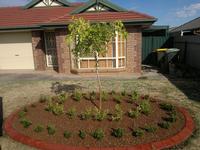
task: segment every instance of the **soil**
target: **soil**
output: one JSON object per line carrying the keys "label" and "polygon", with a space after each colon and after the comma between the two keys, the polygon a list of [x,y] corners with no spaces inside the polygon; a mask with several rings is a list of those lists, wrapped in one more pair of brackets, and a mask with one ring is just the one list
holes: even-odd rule
{"label": "soil", "polygon": [[[96,121],[91,119],[87,120],[81,120],[80,115],[83,112],[88,108],[93,108],[98,105],[99,101],[97,100],[92,102],[84,97],[80,102],[74,101],[70,96],[64,104],[64,108],[65,112],[71,108],[76,108],[77,112],[77,116],[71,120],[65,113],[61,115],[56,116],[50,112],[46,111],[47,102],[43,103],[38,102],[26,107],[28,111],[26,114],[25,118],[31,121],[32,125],[26,129],[20,123],[20,118],[16,118],[13,127],[19,132],[27,136],[40,140],[58,144],[64,144],[69,146],[84,147],[125,147],[130,146],[162,140],[174,135],[179,132],[183,128],[185,123],[184,116],[176,109],[177,114],[177,118],[176,122],[172,123],[170,129],[164,129],[159,127],[157,123],[163,122],[163,118],[168,116],[167,112],[159,108],[160,101],[155,99],[151,98],[150,102],[151,106],[151,111],[149,116],[142,114],[137,118],[132,118],[128,117],[127,113],[130,109],[135,108],[144,100],[141,98],[132,104],[126,101],[131,97],[126,95],[120,105],[125,113],[121,121],[112,121],[108,119],[101,121]],[[145,132],[144,136],[140,137],[136,137],[132,136],[132,130],[139,128],[142,128],[146,125],[152,125],[157,127],[157,130],[153,133]],[[34,128],[38,125],[42,125],[46,128],[48,124],[49,125],[54,125],[56,129],[56,133],[53,135],[48,135],[47,130],[45,129],[43,132],[39,133],[34,132]],[[109,100],[103,102],[103,108],[104,110],[108,109],[111,115],[114,110],[117,103],[113,100],[111,93],[109,96]],[[102,140],[98,141],[91,136],[91,132],[99,128],[103,129],[105,135]],[[124,136],[120,138],[113,137],[111,134],[111,130],[115,128],[124,128],[125,132]],[[79,130],[84,130],[87,134],[85,139],[82,139],[78,136]],[[71,138],[67,139],[64,138],[63,134],[65,130],[70,131],[72,134]],[[24,108],[20,109],[23,110]]]}

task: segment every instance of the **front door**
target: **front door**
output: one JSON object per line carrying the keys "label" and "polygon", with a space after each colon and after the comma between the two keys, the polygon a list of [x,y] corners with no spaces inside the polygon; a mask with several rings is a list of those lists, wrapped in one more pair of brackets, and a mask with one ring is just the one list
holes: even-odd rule
{"label": "front door", "polygon": [[46,53],[47,67],[54,67],[58,66],[57,56],[56,49],[56,43],[55,32],[45,32],[45,41]]}

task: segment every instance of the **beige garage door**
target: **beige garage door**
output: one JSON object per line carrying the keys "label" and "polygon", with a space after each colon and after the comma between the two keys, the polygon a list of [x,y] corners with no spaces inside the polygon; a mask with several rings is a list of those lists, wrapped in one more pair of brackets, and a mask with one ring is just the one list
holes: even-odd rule
{"label": "beige garage door", "polygon": [[31,33],[29,32],[19,32],[15,33],[0,33],[0,69],[34,69],[33,54],[32,50]]}

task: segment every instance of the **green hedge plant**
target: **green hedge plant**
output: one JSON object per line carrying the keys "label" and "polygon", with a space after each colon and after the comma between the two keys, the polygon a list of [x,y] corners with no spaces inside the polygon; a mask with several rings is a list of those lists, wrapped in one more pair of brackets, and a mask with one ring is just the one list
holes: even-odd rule
{"label": "green hedge plant", "polygon": [[78,135],[80,135],[78,136],[82,139],[85,139],[86,138],[86,134],[85,131],[81,130],[80,130]]}
{"label": "green hedge plant", "polygon": [[34,128],[34,132],[39,133],[43,131],[44,130],[44,126],[40,125],[38,125]]}
{"label": "green hedge plant", "polygon": [[93,138],[95,138],[97,140],[102,140],[104,137],[104,131],[101,129],[97,129],[93,132],[92,133]]}
{"label": "green hedge plant", "polygon": [[144,135],[144,131],[142,129],[138,128],[139,129],[136,129],[132,131],[132,135],[136,137],[142,137]]}
{"label": "green hedge plant", "polygon": [[47,129],[49,135],[54,135],[56,131],[56,130],[55,126],[51,125],[49,125],[48,124]]}
{"label": "green hedge plant", "polygon": [[79,102],[83,97],[83,95],[80,91],[76,90],[75,90],[72,96],[73,100],[78,101]]}
{"label": "green hedge plant", "polygon": [[132,109],[128,111],[128,116],[131,118],[137,118],[140,114],[140,110],[138,106],[136,109]]}
{"label": "green hedge plant", "polygon": [[115,106],[115,110],[113,114],[112,115],[112,121],[118,121],[122,120],[123,116],[124,113],[119,104],[118,104],[116,105]]}
{"label": "green hedge plant", "polygon": [[98,121],[104,121],[102,120],[107,119],[109,111],[110,110],[101,110],[97,108],[95,108],[94,111],[94,119]]}
{"label": "green hedge plant", "polygon": [[65,130],[63,134],[64,138],[69,139],[71,137],[72,133],[66,130],[66,132]]}
{"label": "green hedge plant", "polygon": [[113,129],[111,135],[117,138],[121,138],[124,134],[124,129],[120,128],[116,128],[118,129]]}
{"label": "green hedge plant", "polygon": [[20,122],[23,126],[25,128],[29,128],[30,125],[31,127],[32,123],[30,120],[24,118],[20,120]]}
{"label": "green hedge plant", "polygon": [[147,100],[143,100],[140,104],[139,106],[140,112],[146,115],[149,115],[151,111],[151,106],[149,101]]}
{"label": "green hedge plant", "polygon": [[70,119],[73,119],[76,115],[77,112],[75,107],[71,107],[73,108],[69,108],[66,114],[68,115]]}

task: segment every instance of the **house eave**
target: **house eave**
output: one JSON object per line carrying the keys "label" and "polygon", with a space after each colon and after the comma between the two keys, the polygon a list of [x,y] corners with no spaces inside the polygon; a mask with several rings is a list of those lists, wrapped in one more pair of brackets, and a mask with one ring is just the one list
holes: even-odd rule
{"label": "house eave", "polygon": [[[71,23],[73,22],[67,22],[65,23],[50,23],[38,25],[32,26],[25,26],[11,27],[5,26],[7,27],[0,27],[0,31],[14,31],[25,30],[29,31],[34,30],[43,30],[49,28],[67,28],[65,27]],[[154,23],[157,19],[140,19],[136,20],[123,20],[122,22],[127,26],[145,25],[150,25]],[[99,21],[97,22],[112,22],[112,20],[107,20],[109,21]],[[97,21],[92,21],[90,22],[92,23],[96,23]]]}

